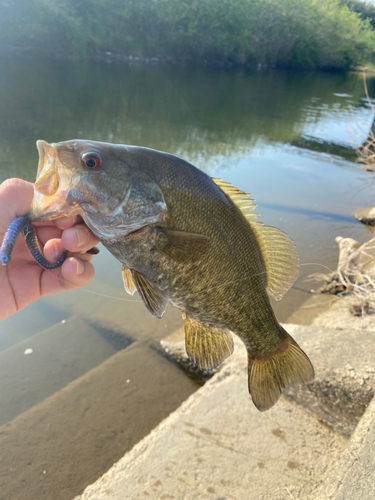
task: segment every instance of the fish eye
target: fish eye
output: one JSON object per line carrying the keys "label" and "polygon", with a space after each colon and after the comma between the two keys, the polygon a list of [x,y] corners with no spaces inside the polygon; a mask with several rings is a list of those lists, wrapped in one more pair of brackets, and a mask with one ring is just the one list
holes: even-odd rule
{"label": "fish eye", "polygon": [[90,152],[86,152],[81,155],[81,165],[86,168],[91,169],[96,169],[100,167],[102,163],[102,159],[100,155],[98,153]]}

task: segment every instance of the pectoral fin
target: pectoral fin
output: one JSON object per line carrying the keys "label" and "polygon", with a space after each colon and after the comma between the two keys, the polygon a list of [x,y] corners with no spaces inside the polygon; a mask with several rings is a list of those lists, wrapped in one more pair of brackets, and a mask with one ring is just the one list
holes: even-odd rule
{"label": "pectoral fin", "polygon": [[194,363],[201,369],[209,370],[214,368],[223,362],[226,358],[232,354],[234,346],[232,337],[230,333],[226,331],[211,327],[207,327],[196,321],[184,313],[183,314],[185,321],[184,327],[185,329],[185,344],[187,353],[190,360]]}
{"label": "pectoral fin", "polygon": [[123,266],[122,269],[122,278],[124,283],[124,287],[127,293],[133,296],[136,290],[136,286],[134,282],[131,270]]}
{"label": "pectoral fin", "polygon": [[142,274],[135,270],[130,271],[136,288],[142,297],[143,301],[147,308],[152,314],[160,319],[163,315],[166,309],[168,302],[168,297],[162,294],[162,292],[146,278]]}
{"label": "pectoral fin", "polygon": [[204,255],[207,250],[209,241],[207,236],[181,231],[176,231],[158,227],[154,229],[157,231],[156,246],[157,250],[164,255],[178,262],[186,262],[196,260]]}

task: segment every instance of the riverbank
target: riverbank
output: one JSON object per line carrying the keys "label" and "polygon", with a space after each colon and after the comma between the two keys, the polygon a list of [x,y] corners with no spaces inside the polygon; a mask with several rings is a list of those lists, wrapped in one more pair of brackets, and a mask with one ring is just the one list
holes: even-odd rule
{"label": "riverbank", "polygon": [[261,65],[306,69],[327,69],[346,70],[353,66],[371,61],[375,51],[375,34],[368,17],[370,13],[358,13],[355,7],[333,0],[314,2],[307,0],[262,0],[234,0],[224,3],[220,0],[203,0],[199,2],[181,2],[177,0],[165,0],[159,3],[149,0],[105,3],[101,0],[89,4],[68,0],[52,0],[47,4],[41,0],[37,0],[32,5],[25,0],[20,0],[15,11],[3,5],[4,12],[0,11],[0,45],[4,47],[35,48],[39,50],[60,50],[79,55],[92,55],[105,53],[120,54],[142,53],[147,58],[159,58],[158,54],[167,54],[173,61],[180,60],[199,65],[214,61],[218,64]]}
{"label": "riverbank", "polygon": [[375,65],[371,63],[346,67],[337,67],[331,66],[325,67],[297,66],[280,64],[273,62],[258,61],[254,59],[245,60],[243,55],[232,55],[229,57],[209,57],[195,60],[189,57],[178,56],[174,57],[165,53],[148,55],[144,55],[140,50],[124,52],[100,51],[92,54],[86,53],[77,53],[55,49],[47,49],[37,48],[31,47],[0,47],[0,55],[3,57],[32,57],[78,61],[89,61],[116,65],[139,66],[162,66],[199,67],[217,69],[242,69],[250,71],[265,71],[272,70],[297,72],[310,71],[315,71],[325,73],[353,73],[364,74],[370,76],[375,75]]}

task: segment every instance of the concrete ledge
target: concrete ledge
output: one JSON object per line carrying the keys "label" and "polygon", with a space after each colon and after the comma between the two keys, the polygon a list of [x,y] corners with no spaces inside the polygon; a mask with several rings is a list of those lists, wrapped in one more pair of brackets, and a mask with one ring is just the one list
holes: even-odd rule
{"label": "concrete ledge", "polygon": [[102,477],[74,500],[135,500],[140,498],[185,500],[234,498],[243,499],[282,500],[289,498],[314,498],[315,492],[325,476],[345,448],[347,440],[313,418],[300,407],[282,398],[274,408],[264,413],[259,413],[252,404],[247,391],[246,372],[246,358],[244,349],[239,349],[210,380],[129,452]]}
{"label": "concrete ledge", "polygon": [[345,437],[350,437],[374,395],[375,389],[375,330],[368,329],[365,333],[357,330],[349,329],[330,329],[313,326],[303,326],[286,324],[285,328],[298,342],[308,354],[315,368],[316,376],[312,383],[304,386],[291,387],[283,392],[287,397],[301,405],[316,418],[327,424]]}
{"label": "concrete ledge", "polygon": [[116,353],[116,349],[105,340],[96,329],[83,320],[74,316],[67,320],[41,332],[15,345],[0,353],[1,404],[0,409],[0,426],[4,424],[42,401],[103,362]]}
{"label": "concrete ledge", "polygon": [[317,493],[316,500],[370,500],[375,499],[375,398],[369,406],[361,420],[352,437],[349,445]]}
{"label": "concrete ledge", "polygon": [[[55,393],[9,422],[0,427],[0,500],[66,500],[72,497],[71,491],[80,492],[97,478],[130,449],[195,390],[196,386],[172,363],[151,346],[136,342],[127,348],[117,353]],[[161,358],[155,364],[155,357]],[[155,367],[151,372],[149,366]]]}
{"label": "concrete ledge", "polygon": [[[284,324],[285,329],[293,336],[309,356],[315,368],[316,376],[312,383],[304,386],[290,387],[283,392],[286,397],[302,406],[316,418],[327,424],[345,437],[350,437],[374,395],[375,387],[375,330],[367,329],[365,333],[352,329],[329,329],[320,327],[289,324]],[[200,371],[189,361],[185,349],[183,328],[161,342],[166,352],[185,368],[190,369],[192,373],[207,379],[214,374]],[[235,336],[235,344],[238,350],[242,348],[242,343]]]}

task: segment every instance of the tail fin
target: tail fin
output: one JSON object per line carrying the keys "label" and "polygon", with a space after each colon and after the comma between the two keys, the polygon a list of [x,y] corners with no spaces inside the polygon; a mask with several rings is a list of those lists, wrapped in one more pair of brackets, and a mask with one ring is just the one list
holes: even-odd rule
{"label": "tail fin", "polygon": [[287,336],[282,351],[263,359],[251,359],[248,353],[248,379],[249,391],[252,397],[253,402],[259,411],[264,411],[271,408],[279,399],[284,388],[291,384],[302,384],[311,381],[314,377],[314,369],[308,357],[289,334],[284,331]]}

